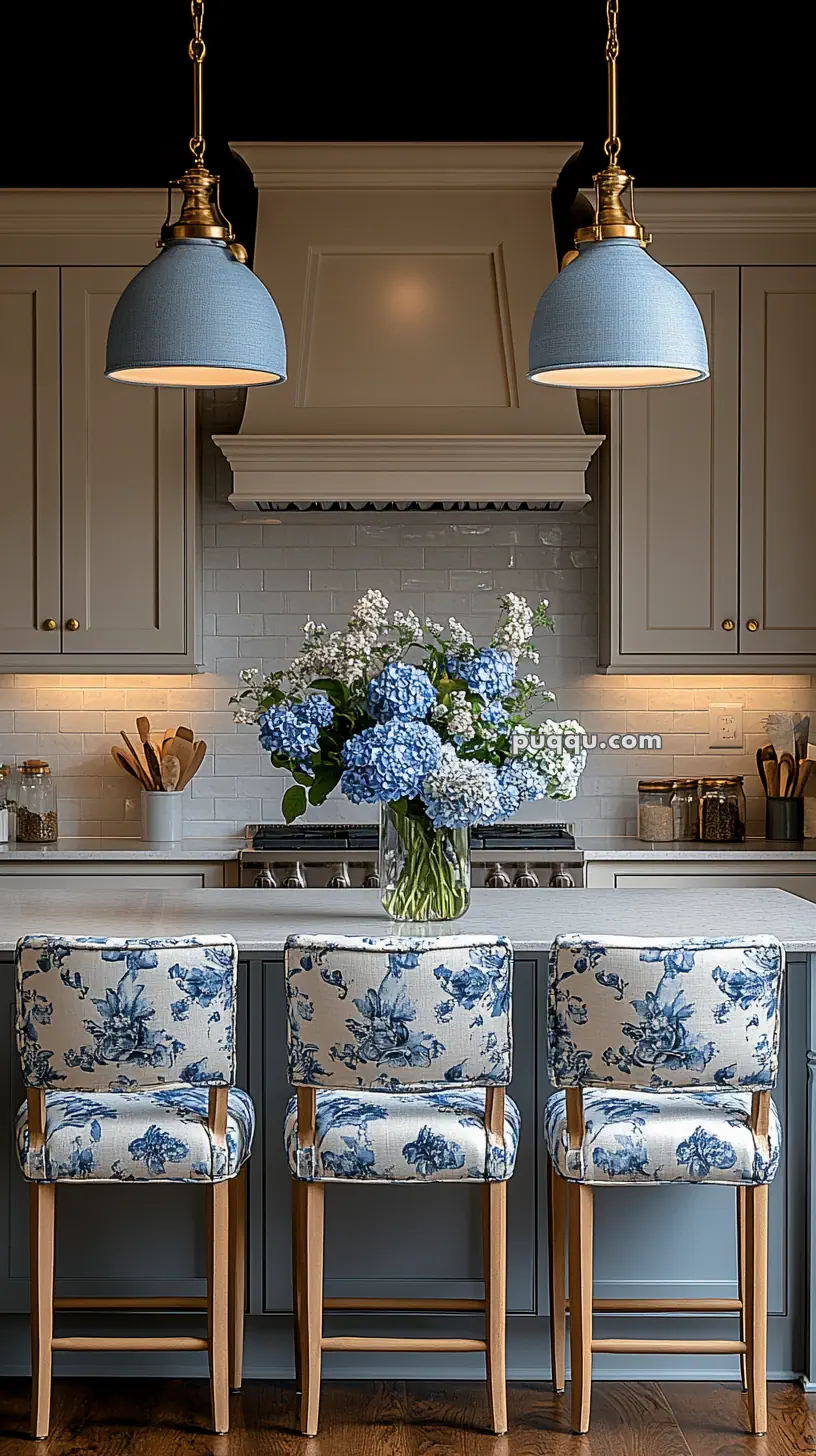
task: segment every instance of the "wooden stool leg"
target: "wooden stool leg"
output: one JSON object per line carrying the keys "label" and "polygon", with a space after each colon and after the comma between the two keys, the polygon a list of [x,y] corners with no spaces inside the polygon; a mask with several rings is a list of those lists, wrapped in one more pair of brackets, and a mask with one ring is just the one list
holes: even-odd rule
{"label": "wooden stool leg", "polygon": [[31,1434],[37,1438],[48,1437],[50,1413],[53,1319],[54,1238],[56,1184],[31,1182],[30,1187],[30,1276],[32,1392],[31,1409]]}
{"label": "wooden stool leg", "polygon": [[212,1422],[214,1431],[219,1434],[228,1432],[229,1426],[229,1204],[230,1197],[228,1180],[213,1184],[209,1190],[210,1210],[209,1224],[208,1275],[209,1352]]}
{"label": "wooden stool leg", "polygon": [[506,1367],[506,1203],[507,1185],[504,1181],[488,1183],[483,1187],[483,1224],[486,1342],[486,1372],[492,1431],[498,1435],[507,1433]]}
{"label": "wooden stool leg", "polygon": [[[738,1269],[738,1293],[742,1306],[740,1313],[740,1340],[746,1342],[746,1223],[747,1191],[744,1185],[737,1188],[736,1200],[737,1204],[737,1247]],[[747,1354],[740,1354],[741,1385],[744,1391],[748,1391]]]}
{"label": "wooden stool leg", "polygon": [[768,1222],[768,1185],[747,1188],[746,1251],[746,1270],[748,1291],[747,1310],[747,1344],[748,1386],[751,1427],[754,1434],[761,1435],[767,1432],[767,1248]]}
{"label": "wooden stool leg", "polygon": [[301,1430],[304,1435],[317,1435],[320,1393],[323,1293],[324,1184],[320,1183],[307,1183],[302,1187],[305,1210],[303,1225],[303,1247],[299,1281],[301,1292],[301,1312],[305,1319],[305,1338],[303,1350],[303,1388],[301,1404]]}
{"label": "wooden stool leg", "polygon": [[552,1160],[548,1155],[548,1242],[550,1297],[550,1333],[552,1378],[554,1390],[561,1393],[565,1388],[566,1292],[566,1239],[568,1182],[556,1173]]}
{"label": "wooden stool leg", "polygon": [[577,1434],[589,1430],[591,1396],[593,1265],[593,1190],[591,1186],[570,1182],[569,1187],[569,1279],[572,1425]]}
{"label": "wooden stool leg", "polygon": [[241,1389],[243,1355],[246,1263],[246,1163],[237,1175],[229,1181],[229,1230],[230,1250],[229,1311],[230,1339],[229,1358],[229,1384],[232,1391]]}
{"label": "wooden stool leg", "polygon": [[291,1213],[293,1329],[296,1393],[302,1393],[303,1345],[305,1334],[305,1320],[303,1310],[302,1271],[304,1258],[303,1249],[303,1184],[293,1177],[292,1182]]}

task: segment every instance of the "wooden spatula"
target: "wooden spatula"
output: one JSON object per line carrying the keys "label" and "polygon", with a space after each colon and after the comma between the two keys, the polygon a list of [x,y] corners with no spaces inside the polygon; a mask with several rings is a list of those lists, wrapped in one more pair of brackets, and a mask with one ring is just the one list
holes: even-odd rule
{"label": "wooden spatula", "polygon": [[121,736],[129,752],[129,757],[133,766],[137,771],[142,781],[144,787],[150,789],[152,786],[148,772],[143,761],[126,733],[121,729]]}
{"label": "wooden spatula", "polygon": [[141,716],[136,718],[136,725],[140,740],[144,743],[150,739],[150,720],[145,716]]}
{"label": "wooden spatula", "polygon": [[779,755],[779,796],[784,797],[792,797],[797,777],[797,768],[792,754],[784,752]]}
{"label": "wooden spatula", "polygon": [[178,785],[178,789],[183,789],[199,769],[207,751],[207,744],[203,741],[199,741],[195,743],[192,756],[186,768],[183,772],[182,777]]}
{"label": "wooden spatula", "polygon": [[150,774],[153,780],[152,789],[160,791],[163,787],[160,761],[155,748],[149,738],[142,741],[146,760]]}
{"label": "wooden spatula", "polygon": [[176,730],[176,737],[186,741],[192,745],[194,742],[194,735],[192,730],[188,727],[179,726]]}
{"label": "wooden spatula", "polygon": [[179,761],[182,777],[193,755],[193,745],[186,740],[174,735],[165,748],[165,755],[176,757]]}

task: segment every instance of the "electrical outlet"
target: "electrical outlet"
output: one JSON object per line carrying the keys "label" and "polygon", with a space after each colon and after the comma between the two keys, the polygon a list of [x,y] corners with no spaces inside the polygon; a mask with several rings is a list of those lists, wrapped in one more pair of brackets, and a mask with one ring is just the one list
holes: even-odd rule
{"label": "electrical outlet", "polygon": [[741,704],[711,704],[709,708],[709,747],[738,750],[744,748],[743,729],[743,709]]}

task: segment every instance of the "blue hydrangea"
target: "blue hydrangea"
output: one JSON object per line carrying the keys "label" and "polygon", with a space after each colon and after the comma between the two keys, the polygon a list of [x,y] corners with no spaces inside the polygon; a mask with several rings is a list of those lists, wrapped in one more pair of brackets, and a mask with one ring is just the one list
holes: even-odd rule
{"label": "blue hydrangea", "polygon": [[369,683],[367,705],[370,716],[379,721],[395,718],[423,720],[438,696],[426,672],[404,662],[391,662]]}
{"label": "blue hydrangea", "polygon": [[295,713],[303,720],[314,724],[319,728],[325,728],[330,726],[333,720],[334,712],[333,706],[326,695],[322,693],[317,693],[308,695],[303,702],[294,708]]}
{"label": "blue hydrangea", "polygon": [[483,721],[498,729],[504,729],[508,722],[508,714],[500,699],[496,699],[487,703],[482,710],[481,716]]}
{"label": "blue hydrangea", "polygon": [[422,795],[428,817],[435,828],[466,828],[476,825],[493,823],[513,812],[512,807],[505,811],[506,801],[500,793],[498,773],[492,765],[475,760],[459,759],[452,745],[444,745],[438,767],[429,773],[423,785]]}
{"label": "blue hydrangea", "polygon": [[474,653],[448,657],[447,668],[451,675],[464,681],[471,692],[488,702],[506,697],[512,690],[515,678],[515,667],[512,657],[504,650],[489,647]]}
{"label": "blue hydrangea", "polygon": [[519,802],[539,800],[547,796],[548,789],[547,780],[529,761],[522,758],[516,758],[507,762],[500,771],[500,778],[505,785],[515,787]]}
{"label": "blue hydrangea", "polygon": [[259,736],[261,747],[267,751],[293,760],[301,769],[308,770],[312,767],[311,756],[319,749],[319,728],[329,726],[333,717],[333,709],[325,695],[313,695],[303,703],[290,706],[280,705],[264,711],[259,717]]}
{"label": "blue hydrangea", "polygon": [[441,740],[435,730],[424,723],[396,718],[389,722],[364,730],[347,741],[343,749],[343,761],[346,766],[341,781],[341,791],[354,803],[388,802],[404,797],[415,797],[428,773],[436,767],[442,750]]}

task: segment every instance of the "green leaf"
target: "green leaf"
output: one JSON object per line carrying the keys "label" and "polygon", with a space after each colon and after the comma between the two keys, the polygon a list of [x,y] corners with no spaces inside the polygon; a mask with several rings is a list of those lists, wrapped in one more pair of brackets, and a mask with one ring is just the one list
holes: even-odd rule
{"label": "green leaf", "polygon": [[307,787],[311,786],[313,779],[312,775],[299,769],[291,769],[290,771],[296,783]]}
{"label": "green leaf", "polygon": [[306,791],[301,785],[292,785],[283,796],[282,809],[285,821],[288,825],[305,812],[307,804]]}
{"label": "green leaf", "polygon": [[326,695],[333,706],[340,707],[346,702],[347,696],[346,687],[340,681],[331,679],[318,679],[309,685],[314,689],[321,691]]}
{"label": "green leaf", "polygon": [[309,800],[312,805],[318,805],[323,803],[329,794],[336,786],[342,774],[342,765],[335,763],[326,763],[320,765],[316,772],[314,782],[309,791]]}

